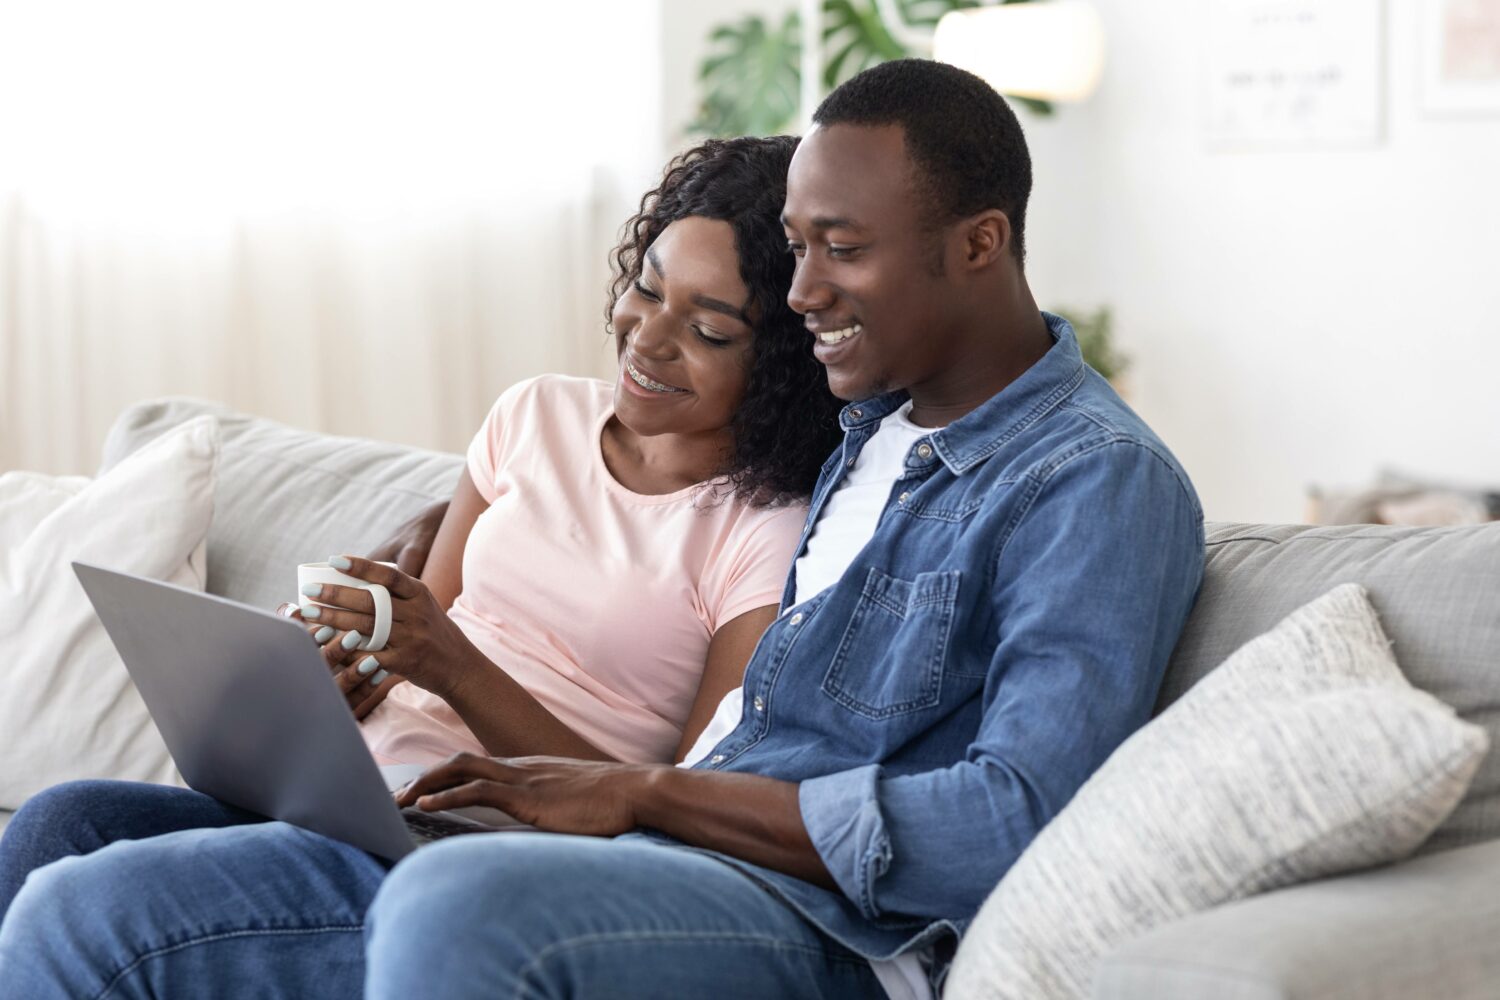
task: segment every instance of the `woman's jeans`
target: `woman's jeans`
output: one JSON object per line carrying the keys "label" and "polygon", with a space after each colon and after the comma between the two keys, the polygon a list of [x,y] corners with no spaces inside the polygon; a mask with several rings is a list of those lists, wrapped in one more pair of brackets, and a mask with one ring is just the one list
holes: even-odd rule
{"label": "woman's jeans", "polygon": [[12,902],[0,925],[0,998],[208,997],[245,995],[299,997],[648,997],[881,996],[868,963],[827,938],[738,870],[697,852],[636,839],[619,841],[551,834],[514,832],[455,837],[421,849],[393,869],[353,847],[286,824],[265,822],[191,791],[113,782],[81,782],[58,787],[27,803],[0,842],[0,905]]}

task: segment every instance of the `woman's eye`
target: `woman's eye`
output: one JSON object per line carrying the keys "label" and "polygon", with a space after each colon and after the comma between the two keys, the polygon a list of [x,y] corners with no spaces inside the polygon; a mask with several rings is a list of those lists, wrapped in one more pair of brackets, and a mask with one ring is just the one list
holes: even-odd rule
{"label": "woman's eye", "polygon": [[788,241],[787,248],[789,252],[796,256],[802,256],[805,252],[805,245]]}
{"label": "woman's eye", "polygon": [[830,244],[828,250],[829,256],[836,258],[844,258],[852,256],[861,248],[854,246],[835,245]]}
{"label": "woman's eye", "polygon": [[732,342],[728,339],[720,338],[712,335],[700,327],[695,326],[694,330],[697,336],[707,344],[716,347],[724,347]]}
{"label": "woman's eye", "polygon": [[634,282],[634,289],[643,297],[650,301],[655,302],[660,301],[660,297],[646,286],[642,281],[638,280]]}

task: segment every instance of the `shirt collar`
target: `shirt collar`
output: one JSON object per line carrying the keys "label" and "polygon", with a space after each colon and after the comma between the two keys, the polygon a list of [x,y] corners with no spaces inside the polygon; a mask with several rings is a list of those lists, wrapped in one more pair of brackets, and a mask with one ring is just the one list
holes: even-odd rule
{"label": "shirt collar", "polygon": [[[1051,411],[1083,382],[1084,364],[1072,326],[1062,317],[1042,312],[1054,344],[1046,354],[1009,385],[974,410],[948,426],[934,430],[930,437],[935,452],[955,475],[962,475]],[[904,404],[910,396],[902,390],[848,404],[840,413],[840,424],[846,432],[878,422]]]}

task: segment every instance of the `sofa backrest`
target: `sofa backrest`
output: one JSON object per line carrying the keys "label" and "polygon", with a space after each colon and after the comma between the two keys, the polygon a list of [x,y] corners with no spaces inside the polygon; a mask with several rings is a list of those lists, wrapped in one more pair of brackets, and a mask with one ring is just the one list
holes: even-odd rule
{"label": "sofa backrest", "polygon": [[[1270,629],[1285,615],[1343,582],[1359,582],[1368,589],[1407,677],[1489,731],[1492,748],[1500,748],[1500,524],[1461,528],[1401,528],[1367,525],[1328,527],[1210,524],[1207,533],[1207,564],[1200,596],[1169,666],[1158,709],[1163,708],[1250,638]],[[215,518],[208,539],[208,591],[255,606],[270,608],[294,595],[294,565],[340,552],[366,553],[431,501],[452,496],[463,457],[386,443],[310,433],[197,400],[178,398],[144,402],[125,410],[109,434],[104,453],[105,469],[166,429],[203,412],[219,416],[222,440]],[[1424,847],[1425,852],[1500,836],[1500,749],[1491,749],[1463,803]]]}
{"label": "sofa backrest", "polygon": [[1282,525],[1210,524],[1207,529],[1207,566],[1197,602],[1169,666],[1157,710],[1164,708],[1246,641],[1266,631],[1292,611],[1345,581],[1365,585],[1408,680],[1454,707],[1462,717],[1487,729],[1492,746],[1463,802],[1422,848],[1422,854],[1500,836],[1500,523],[1466,527],[1414,528],[1368,525],[1325,527]]}
{"label": "sofa backrest", "polygon": [[341,553],[364,554],[389,538],[397,527],[436,499],[451,499],[464,463],[463,457],[377,441],[312,433],[237,412],[217,404],[186,398],[169,398],[138,403],[125,410],[112,427],[105,444],[101,472],[165,430],[202,413],[216,415],[222,432],[213,521],[207,538],[208,592],[267,610],[296,597],[296,565]]}

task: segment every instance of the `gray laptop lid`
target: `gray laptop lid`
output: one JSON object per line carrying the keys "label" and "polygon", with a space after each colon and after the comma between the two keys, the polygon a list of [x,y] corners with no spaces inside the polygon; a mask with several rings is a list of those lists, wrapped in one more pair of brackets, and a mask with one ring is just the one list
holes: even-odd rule
{"label": "gray laptop lid", "polygon": [[411,837],[350,712],[313,641],[296,621],[216,597],[75,562],[73,568],[135,683],[173,759],[190,787],[242,808],[302,826],[394,861],[413,850]]}

